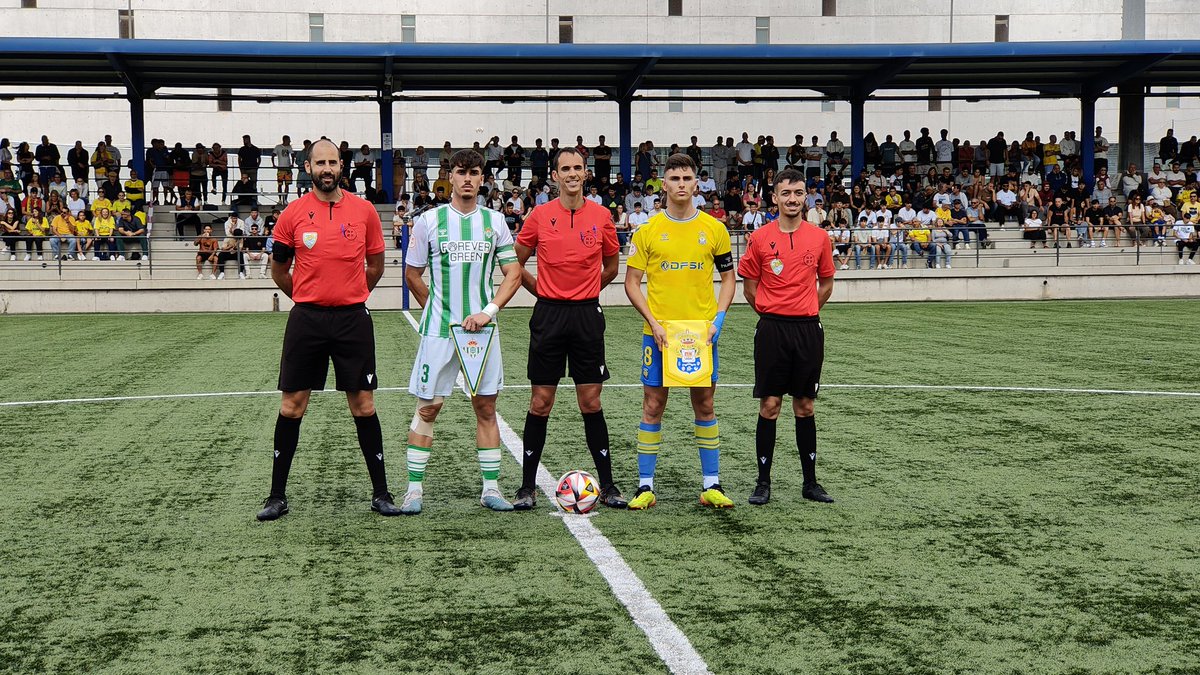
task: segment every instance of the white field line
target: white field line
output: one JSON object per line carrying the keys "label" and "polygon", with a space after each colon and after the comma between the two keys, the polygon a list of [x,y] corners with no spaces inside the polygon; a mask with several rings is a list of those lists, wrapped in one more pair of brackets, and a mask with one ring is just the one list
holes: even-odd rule
{"label": "white field line", "polygon": [[[710,673],[709,668],[687,637],[674,623],[612,544],[586,516],[563,514],[563,521],[568,530],[574,536],[638,627],[645,633],[651,645],[672,673]],[[524,463],[524,447],[520,437],[497,411],[496,416],[502,442],[519,465]],[[543,465],[539,464],[537,472],[537,484],[549,504],[556,505],[554,497],[556,480]],[[409,311],[403,311],[414,331],[419,329]],[[469,397],[460,374],[456,382]]]}
{"label": "white field line", "polygon": [[[965,391],[983,392],[1088,395],[1116,395],[1158,397],[1200,398],[1200,392],[1182,391],[1132,390],[1093,388],[951,385],[891,384],[821,384],[822,389]],[[15,401],[0,401],[0,408],[77,403],[93,403],[226,397],[279,395],[277,390],[259,391],[236,391],[93,397]],[[604,388],[641,388],[641,384],[626,383],[604,384]],[[741,383],[719,383],[718,388],[752,388],[753,384]],[[406,392],[408,387],[379,387],[376,392]],[[505,384],[506,389],[530,389],[529,384]],[[571,383],[563,383],[560,388],[574,388]],[[314,391],[313,394],[338,393],[327,391]]]}

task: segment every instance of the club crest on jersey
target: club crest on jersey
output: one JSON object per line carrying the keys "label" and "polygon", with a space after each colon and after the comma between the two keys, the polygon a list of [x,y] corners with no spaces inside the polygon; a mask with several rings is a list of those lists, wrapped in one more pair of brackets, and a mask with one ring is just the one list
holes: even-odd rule
{"label": "club crest on jersey", "polygon": [[314,247],[317,242],[318,236],[318,232],[305,232],[303,234],[302,241],[306,248],[311,249]]}
{"label": "club crest on jersey", "polygon": [[493,229],[489,226],[485,226],[484,231],[484,236],[489,239],[491,239],[493,235]]}
{"label": "club crest on jersey", "polygon": [[698,335],[690,331],[685,331],[680,334],[680,343],[679,356],[677,359],[677,367],[682,373],[689,374],[699,372],[702,366],[698,347]]}
{"label": "club crest on jersey", "polygon": [[701,245],[707,245],[707,238],[704,232],[700,232],[698,238],[698,243]]}
{"label": "club crest on jersey", "polygon": [[777,276],[781,274],[784,268],[784,263],[780,259],[776,258],[770,262],[770,267],[773,273]]}
{"label": "club crest on jersey", "polygon": [[669,241],[669,238],[667,233],[662,233],[660,236],[660,240],[663,241]]}

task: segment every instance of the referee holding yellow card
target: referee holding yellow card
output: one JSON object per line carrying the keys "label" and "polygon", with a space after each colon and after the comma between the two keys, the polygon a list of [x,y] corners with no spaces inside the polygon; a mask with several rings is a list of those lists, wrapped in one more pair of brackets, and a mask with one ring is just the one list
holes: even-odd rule
{"label": "referee holding yellow card", "polygon": [[[638,434],[639,487],[628,507],[639,511],[655,505],[654,476],[662,439],[661,422],[671,380],[664,381],[664,354],[673,353],[675,357],[666,369],[678,381],[675,386],[689,386],[703,479],[700,503],[705,506],[730,509],[734,503],[724,494],[719,481],[719,430],[713,404],[718,362],[717,343],[725,315],[735,293],[736,279],[728,232],[722,223],[695,208],[692,201],[696,188],[697,166],[687,154],[670,155],[664,169],[663,191],[668,207],[634,233],[625,278],[626,295],[645,320],[642,353],[643,415]],[[711,376],[706,382],[686,383],[687,378],[711,368]],[[713,270],[720,274],[720,297],[713,296]],[[644,275],[647,281],[647,294],[643,294],[641,283]]]}

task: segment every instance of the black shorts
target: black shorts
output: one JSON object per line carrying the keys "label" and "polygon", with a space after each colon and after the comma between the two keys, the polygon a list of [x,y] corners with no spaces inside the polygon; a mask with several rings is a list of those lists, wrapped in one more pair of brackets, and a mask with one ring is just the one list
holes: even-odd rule
{"label": "black shorts", "polygon": [[605,382],[610,376],[605,360],[604,336],[606,324],[605,317],[597,299],[577,301],[538,299],[529,323],[530,339],[527,374],[532,385],[557,385],[566,372],[569,361],[569,375],[576,384],[592,384]]}
{"label": "black shorts", "polygon": [[291,310],[285,330],[278,388],[285,392],[324,389],[330,360],[334,363],[336,389],[340,391],[375,390],[378,386],[376,367],[373,323],[369,311],[364,304],[330,307],[299,303]]}
{"label": "black shorts", "polygon": [[754,338],[755,383],[752,394],[757,398],[791,396],[796,397],[817,398],[824,354],[824,333],[819,317],[788,317],[765,314],[759,318]]}

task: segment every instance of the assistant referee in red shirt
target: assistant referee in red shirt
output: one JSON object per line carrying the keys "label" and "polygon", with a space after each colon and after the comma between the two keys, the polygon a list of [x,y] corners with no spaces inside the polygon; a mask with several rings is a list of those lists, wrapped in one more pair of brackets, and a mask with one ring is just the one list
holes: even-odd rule
{"label": "assistant referee in red shirt", "polygon": [[381,428],[372,397],[377,385],[373,323],[365,302],[383,274],[385,246],[380,219],[373,205],[338,188],[342,172],[339,149],[324,138],[311,146],[305,169],[312,177],[314,190],[289,204],[280,216],[273,232],[272,277],[279,288],[295,302],[285,329],[279,379],[282,401],[275,429],[271,491],[257,517],[260,521],[276,519],[289,512],[285,486],[298,443],[300,426],[313,389],[324,390],[330,359],[334,364],[336,389],[345,391],[373,488],[372,510],[386,516],[399,515],[386,481]]}
{"label": "assistant referee in red shirt", "polygon": [[[553,159],[552,177],[558,185],[560,197],[535,208],[529,215],[517,237],[515,248],[522,271],[523,286],[538,298],[530,322],[530,344],[528,352],[528,376],[533,390],[523,433],[524,450],[522,483],[513,502],[514,510],[531,510],[536,504],[536,473],[546,441],[548,417],[553,407],[558,383],[568,371],[575,384],[577,401],[583,417],[586,442],[595,463],[601,488],[601,502],[612,508],[625,508],[628,504],[613,481],[608,430],[600,399],[603,382],[609,378],[604,345],[605,321],[599,302],[600,291],[615,278],[618,269],[619,249],[611,213],[602,206],[583,198],[587,159],[575,148],[562,148]],[[527,260],[536,250],[537,276],[524,269]]]}
{"label": "assistant referee in red shirt", "polygon": [[817,502],[834,502],[816,480],[815,465],[817,444],[814,405],[818,393],[824,353],[824,335],[818,312],[832,294],[835,268],[827,232],[803,219],[805,200],[805,177],[795,169],[785,169],[776,176],[773,189],[775,201],[779,206],[779,218],[753,232],[738,267],[746,300],[760,315],[754,338],[755,380],[753,394],[761,401],[756,432],[756,454],[758,462],[758,482],[748,502],[754,505],[767,504],[770,498],[770,479],[776,436],[776,425],[784,395],[791,395],[796,423],[795,435],[803,472],[803,497]]}

